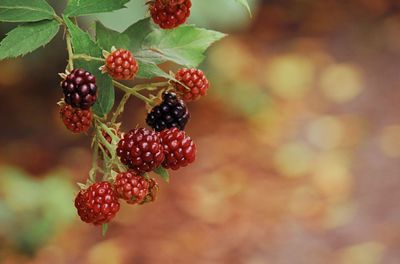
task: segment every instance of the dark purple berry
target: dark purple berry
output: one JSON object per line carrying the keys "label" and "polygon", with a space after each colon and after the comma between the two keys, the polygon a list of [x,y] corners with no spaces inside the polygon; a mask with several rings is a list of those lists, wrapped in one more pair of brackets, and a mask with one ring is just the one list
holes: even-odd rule
{"label": "dark purple berry", "polygon": [[161,104],[154,107],[148,115],[146,119],[146,123],[155,130],[159,132],[165,129],[171,128],[175,127],[183,131],[190,117],[190,114],[186,105],[183,100],[180,99],[173,93],[168,92],[163,94],[163,100]]}
{"label": "dark purple berry", "polygon": [[62,81],[61,85],[63,89],[65,103],[75,108],[88,109],[96,102],[97,96],[97,92],[96,79],[94,75],[89,72],[82,69],[75,69]]}

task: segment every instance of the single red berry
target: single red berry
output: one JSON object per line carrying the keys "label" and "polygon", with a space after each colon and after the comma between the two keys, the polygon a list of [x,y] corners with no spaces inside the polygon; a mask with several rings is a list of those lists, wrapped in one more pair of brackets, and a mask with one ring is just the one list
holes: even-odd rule
{"label": "single red berry", "polygon": [[164,155],[160,137],[157,132],[151,131],[145,128],[137,128],[125,134],[119,142],[117,149],[117,154],[123,164],[127,165],[136,172],[140,174],[140,173],[149,172],[155,169],[160,166],[164,159]]}
{"label": "single red berry", "polygon": [[170,29],[175,28],[182,24],[186,22],[187,19],[190,15],[190,9],[192,5],[191,0],[153,0],[149,2],[149,8],[151,16],[154,22],[164,29]]}
{"label": "single red berry", "polygon": [[60,115],[63,121],[63,122],[67,128],[68,129],[74,133],[82,133],[87,132],[91,125],[92,119],[93,119],[93,115],[91,111],[89,110],[85,110],[73,108],[69,105],[65,105],[61,108],[60,113]]}
{"label": "single red berry", "polygon": [[76,197],[75,202],[75,206],[80,217],[82,221],[96,225],[100,225],[109,222],[113,218],[119,210],[120,206],[117,195],[112,185],[108,182],[100,182],[92,185],[85,190],[81,190]]}
{"label": "single red berry", "polygon": [[162,142],[164,149],[165,159],[163,163],[163,167],[168,168],[175,170],[186,166],[191,163],[195,161],[196,155],[196,146],[192,139],[186,135],[186,133],[176,128],[168,129],[160,133]]}
{"label": "single red berry", "polygon": [[143,202],[149,192],[150,184],[149,180],[141,176],[140,176],[133,172],[126,172],[120,173],[116,176],[115,184],[115,189],[119,197],[125,201],[130,204],[138,204]]}
{"label": "single red berry", "polygon": [[72,106],[72,107],[84,109],[88,109],[96,102],[97,98],[97,92],[96,79],[94,75],[89,72],[82,69],[75,69],[62,81],[61,85],[63,89],[65,103]]}
{"label": "single red berry", "polygon": [[186,87],[177,82],[174,83],[174,86],[178,93],[182,95],[183,100],[188,101],[193,101],[198,99],[201,97],[206,95],[207,90],[209,87],[209,82],[202,71],[198,69],[193,68],[189,69],[183,68],[176,73],[175,78],[186,86]]}
{"label": "single red berry", "polygon": [[114,51],[106,58],[105,69],[109,74],[112,78],[119,80],[129,80],[133,79],[136,75],[138,71],[138,64],[135,58],[133,57],[131,52],[125,49],[119,49]]}
{"label": "single red berry", "polygon": [[148,193],[144,199],[141,203],[142,204],[148,203],[150,202],[154,202],[156,200],[158,191],[159,190],[159,186],[157,182],[153,179],[149,179],[151,180],[148,180],[150,185],[148,191]]}

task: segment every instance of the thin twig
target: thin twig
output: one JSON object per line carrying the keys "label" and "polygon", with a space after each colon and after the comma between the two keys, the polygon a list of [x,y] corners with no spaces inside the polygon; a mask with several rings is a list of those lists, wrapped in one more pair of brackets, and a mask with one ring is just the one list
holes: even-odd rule
{"label": "thin twig", "polygon": [[112,120],[111,118],[111,123],[115,123],[119,115],[123,113],[125,105],[129,99],[131,95],[130,93],[125,93],[125,94],[121,100],[118,107],[117,108],[113,115]]}
{"label": "thin twig", "polygon": [[120,89],[126,93],[132,94],[133,95],[143,101],[150,105],[152,105],[154,104],[152,100],[146,97],[135,90],[136,89],[130,88],[116,81],[113,81],[114,86]]}
{"label": "thin twig", "polygon": [[94,57],[84,54],[74,54],[72,57],[72,59],[77,60],[75,59],[80,59],[84,60],[89,61],[93,60],[98,61],[104,62],[105,60],[106,59],[95,57]]}
{"label": "thin twig", "polygon": [[69,31],[67,29],[66,36],[66,40],[68,55],[68,70],[72,71],[74,67],[73,62],[73,51],[72,47],[71,38]]}

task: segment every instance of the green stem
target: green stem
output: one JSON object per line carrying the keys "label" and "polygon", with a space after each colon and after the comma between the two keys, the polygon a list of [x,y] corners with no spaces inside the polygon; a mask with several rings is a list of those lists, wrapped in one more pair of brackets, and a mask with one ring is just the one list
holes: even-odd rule
{"label": "green stem", "polygon": [[73,64],[73,51],[72,46],[70,33],[67,30],[66,35],[66,40],[68,55],[68,70],[72,71],[74,67]]}
{"label": "green stem", "polygon": [[63,19],[56,14],[53,14],[53,17],[60,25],[64,25],[64,23]]}
{"label": "green stem", "polygon": [[[113,142],[116,142],[120,140],[112,130],[107,126],[103,123],[99,122],[99,125],[102,131],[104,131],[111,137]],[[103,135],[102,137],[104,138]]]}
{"label": "green stem", "polygon": [[133,95],[143,101],[150,105],[154,105],[153,101],[150,99],[146,97],[139,93],[133,88],[128,87],[116,81],[113,81],[114,86],[120,89],[126,93],[132,94]]}
{"label": "green stem", "polygon": [[96,176],[98,168],[98,160],[97,162],[98,156],[98,149],[99,149],[97,140],[97,136],[94,137],[93,151],[92,164],[92,168],[89,174],[89,180],[91,183],[95,183],[96,181]]}
{"label": "green stem", "polygon": [[126,93],[121,100],[118,107],[114,113],[112,119],[111,118],[111,123],[115,123],[119,115],[123,113],[126,102],[128,101],[131,95],[130,93]]}
{"label": "green stem", "polygon": [[93,57],[85,54],[76,54],[72,55],[72,57],[73,60],[80,59],[88,61],[91,61],[92,60],[104,62],[106,60],[102,58]]}
{"label": "green stem", "polygon": [[[96,128],[97,141],[100,145],[100,142],[110,153],[113,157],[113,147],[106,139],[103,135],[101,130],[103,130],[102,123],[100,123],[100,125],[101,129]],[[111,130],[105,132],[108,134],[110,134],[111,137],[112,135],[112,134]]]}
{"label": "green stem", "polygon": [[132,89],[136,91],[147,90],[151,90],[153,88],[158,88],[160,87],[167,86],[170,84],[167,82],[161,82],[157,83],[143,84],[139,84],[133,87]]}

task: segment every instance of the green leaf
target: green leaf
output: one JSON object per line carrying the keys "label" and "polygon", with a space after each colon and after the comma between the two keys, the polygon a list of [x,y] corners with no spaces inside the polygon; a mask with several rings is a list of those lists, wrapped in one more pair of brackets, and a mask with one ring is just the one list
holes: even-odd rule
{"label": "green leaf", "polygon": [[249,5],[247,0],[234,0],[243,6],[245,7],[248,12],[251,17],[252,15],[252,13]]}
{"label": "green leaf", "polygon": [[64,16],[79,16],[97,13],[108,12],[120,9],[125,8],[125,4],[131,0],[69,0],[66,8],[64,11]]}
{"label": "green leaf", "polygon": [[163,77],[169,79],[173,78],[168,74],[162,70],[154,63],[150,61],[147,61],[143,59],[136,58],[138,62],[139,68],[139,70],[137,74],[137,78],[152,79],[150,78],[157,77]]}
{"label": "green leaf", "polygon": [[106,27],[102,24],[100,22],[96,22],[96,39],[98,44],[105,50],[110,51],[112,46],[114,46],[117,48],[122,48],[129,49],[129,45],[130,41],[129,37],[126,35],[110,29]]}
{"label": "green leaf", "polygon": [[20,26],[16,28],[9,32],[5,38],[1,41],[0,46],[0,60],[7,58],[12,58],[22,56],[35,50],[40,47],[45,45],[51,41],[57,33],[59,29],[59,24],[53,20],[48,21],[43,21],[28,23]]}
{"label": "green leaf", "polygon": [[211,44],[223,38],[225,34],[215,31],[198,28],[192,25],[185,25],[173,30],[168,30],[156,29],[147,36],[142,46],[150,50],[154,51],[167,60],[169,60],[185,66],[194,67],[198,66],[204,60],[204,53]]}
{"label": "green leaf", "polygon": [[161,176],[161,178],[167,182],[171,181],[170,180],[169,174],[167,170],[161,166],[153,171],[155,172],[155,173]]}
{"label": "green leaf", "polygon": [[[98,88],[98,98],[93,108],[95,114],[101,117],[105,116],[112,108],[114,104],[115,97],[115,93],[111,78],[107,74],[103,74],[99,69],[104,63],[97,61],[82,61],[75,61],[74,64],[75,68],[83,68],[88,71],[95,75]],[[102,50],[90,37],[87,33],[83,31],[71,22],[68,18],[64,17],[65,22],[71,34],[73,49],[75,54],[86,54],[93,57],[102,57]]]}
{"label": "green leaf", "polygon": [[54,14],[55,14],[53,8],[44,0],[2,0],[0,3],[0,21],[9,22],[31,22],[49,19],[52,19]]}
{"label": "green leaf", "polygon": [[130,44],[129,49],[134,52],[138,51],[142,49],[142,45],[145,39],[149,34],[155,30],[155,28],[151,22],[150,18],[146,18],[141,20],[140,20],[133,24],[124,31],[123,34],[126,34],[130,39]]}

